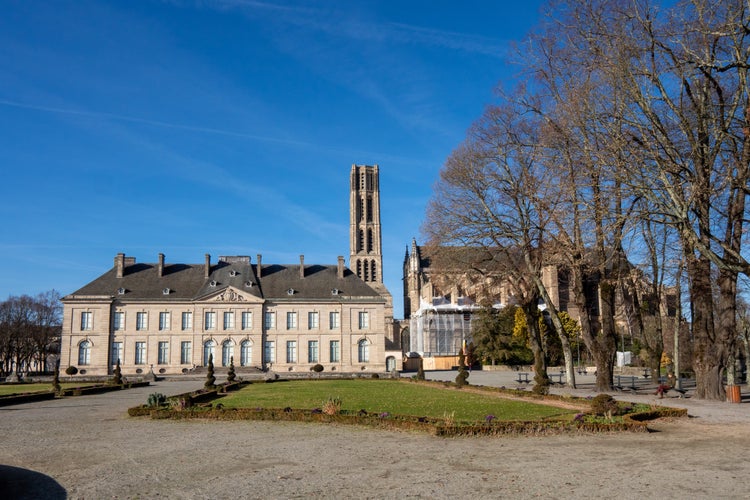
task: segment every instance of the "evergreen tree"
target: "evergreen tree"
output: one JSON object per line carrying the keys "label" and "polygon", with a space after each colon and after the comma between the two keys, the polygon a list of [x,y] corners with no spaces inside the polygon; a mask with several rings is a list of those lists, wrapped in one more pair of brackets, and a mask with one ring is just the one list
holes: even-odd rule
{"label": "evergreen tree", "polygon": [[122,385],[123,383],[121,371],[120,360],[118,357],[116,364],[116,366],[114,370],[114,374],[113,383],[116,385]]}
{"label": "evergreen tree", "polygon": [[232,382],[236,379],[235,367],[233,361],[233,356],[230,357],[230,362],[229,369],[227,375],[227,382],[231,383]]}
{"label": "evergreen tree", "polygon": [[61,387],[59,379],[59,364],[60,366],[59,360],[58,360],[55,366],[54,374],[53,379],[53,389],[55,393],[59,393],[61,391]]}
{"label": "evergreen tree", "polygon": [[216,379],[214,375],[213,354],[210,353],[207,368],[207,375],[206,380],[204,386],[209,389],[214,387]]}
{"label": "evergreen tree", "polygon": [[423,366],[423,360],[420,356],[419,361],[419,365],[416,377],[417,380],[425,380],[425,376]]}
{"label": "evergreen tree", "polygon": [[455,382],[458,387],[462,387],[468,384],[468,380],[469,374],[466,369],[465,356],[462,348],[459,355],[459,362],[458,373]]}

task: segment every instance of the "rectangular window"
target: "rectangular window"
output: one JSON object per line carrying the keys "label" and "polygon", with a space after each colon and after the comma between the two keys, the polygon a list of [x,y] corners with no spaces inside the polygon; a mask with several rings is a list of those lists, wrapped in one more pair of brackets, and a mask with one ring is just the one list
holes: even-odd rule
{"label": "rectangular window", "polygon": [[297,313],[295,312],[287,312],[286,317],[287,327],[288,331],[290,329],[296,329],[297,327]]}
{"label": "rectangular window", "polygon": [[81,330],[91,330],[92,328],[92,312],[82,312],[81,315]]}
{"label": "rectangular window", "polygon": [[319,327],[319,313],[317,312],[309,312],[308,315],[308,329],[318,329]]}
{"label": "rectangular window", "polygon": [[145,364],[146,360],[146,342],[135,342],[135,364],[140,365]]}
{"label": "rectangular window", "polygon": [[369,316],[368,312],[364,311],[360,311],[358,316],[359,318],[359,329],[368,329],[369,327]]}
{"label": "rectangular window", "polygon": [[170,330],[170,313],[168,312],[160,312],[159,315],[159,330]]}
{"label": "rectangular window", "polygon": [[217,328],[216,327],[216,312],[206,312],[205,315],[204,329],[208,330]]}
{"label": "rectangular window", "polygon": [[192,330],[193,326],[192,312],[188,311],[182,313],[182,316],[181,327],[183,331],[188,330]]}
{"label": "rectangular window", "polygon": [[264,361],[267,363],[271,363],[275,362],[275,345],[274,341],[266,341],[264,344]]}
{"label": "rectangular window", "polygon": [[123,354],[123,342],[113,342],[112,346],[111,359],[111,364],[116,365],[118,361],[121,363],[124,361]]}
{"label": "rectangular window", "polygon": [[340,341],[336,340],[332,340],[330,343],[330,362],[340,362]]}
{"label": "rectangular window", "polygon": [[191,341],[181,341],[181,364],[191,364]]}
{"label": "rectangular window", "polygon": [[287,341],[286,346],[286,363],[296,363],[297,359],[297,355],[296,348],[297,350],[297,345],[296,341]]}
{"label": "rectangular window", "polygon": [[329,313],[329,328],[332,330],[341,328],[340,327],[340,314],[338,311],[334,311]]}
{"label": "rectangular window", "polygon": [[275,312],[267,312],[269,311],[265,312],[264,319],[265,329],[275,329],[276,325],[275,316]]}
{"label": "rectangular window", "polygon": [[234,313],[232,312],[224,312],[223,317],[223,322],[224,330],[230,330],[234,329],[235,324],[234,319]]}
{"label": "rectangular window", "polygon": [[168,341],[160,341],[158,344],[158,355],[157,364],[168,364]]}
{"label": "rectangular window", "polygon": [[113,327],[115,331],[119,331],[124,329],[124,312],[115,312],[114,315]]}
{"label": "rectangular window", "polygon": [[146,330],[148,326],[147,316],[147,312],[138,312],[136,318],[136,330]]}
{"label": "rectangular window", "polygon": [[241,326],[242,330],[248,330],[252,329],[252,312],[244,311],[246,312],[242,312],[241,321]]}
{"label": "rectangular window", "polygon": [[316,363],[319,361],[318,348],[319,344],[317,340],[312,341],[308,341],[308,363]]}

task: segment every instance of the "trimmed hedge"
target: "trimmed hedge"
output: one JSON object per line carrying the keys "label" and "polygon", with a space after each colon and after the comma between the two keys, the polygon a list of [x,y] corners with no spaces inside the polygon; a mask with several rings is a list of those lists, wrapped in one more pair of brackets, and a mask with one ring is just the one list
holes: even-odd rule
{"label": "trimmed hedge", "polygon": [[92,385],[94,386],[78,387],[65,389],[61,391],[60,395],[64,397],[77,396],[96,394],[127,389],[141,387],[145,387],[151,385],[147,380],[142,382],[133,382],[120,385],[106,384]]}
{"label": "trimmed hedge", "polygon": [[312,423],[328,423],[358,425],[389,430],[414,431],[424,432],[441,437],[470,436],[495,436],[518,435],[530,436],[553,435],[571,433],[649,432],[645,422],[624,420],[620,422],[600,423],[564,420],[544,421],[494,421],[490,423],[462,424],[449,424],[444,419],[423,417],[376,414],[363,414],[359,412],[344,412],[330,416],[318,410],[247,408],[224,409],[220,408],[200,407],[188,410],[166,409],[132,408],[127,412],[132,416],[142,416],[149,415],[154,419],[171,419],[175,420],[192,419],[223,420],[288,421]]}
{"label": "trimmed hedge", "polygon": [[46,392],[38,392],[15,394],[3,396],[0,396],[0,406],[8,406],[18,404],[28,403],[40,401],[51,400],[55,398],[55,394],[53,390]]}

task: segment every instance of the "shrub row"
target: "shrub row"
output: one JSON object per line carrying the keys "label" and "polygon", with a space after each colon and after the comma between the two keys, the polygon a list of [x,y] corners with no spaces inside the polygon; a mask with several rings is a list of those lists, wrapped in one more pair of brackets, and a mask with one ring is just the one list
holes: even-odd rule
{"label": "shrub row", "polygon": [[145,381],[141,382],[133,382],[120,385],[108,384],[102,384],[90,386],[71,388],[65,389],[60,392],[60,395],[64,397],[96,394],[126,389],[149,386],[151,382]]}
{"label": "shrub row", "polygon": [[[176,419],[243,420],[289,421],[315,423],[332,423],[364,426],[390,430],[415,431],[425,432],[442,437],[467,436],[497,436],[512,435],[535,436],[570,433],[648,432],[645,420],[626,418],[618,422],[592,422],[561,420],[539,421],[493,421],[489,423],[463,424],[448,423],[443,419],[433,418],[346,411],[332,415],[326,414],[319,410],[280,409],[256,408],[225,409],[217,407],[194,407],[188,410],[139,408],[129,410],[130,416],[142,416],[149,415],[154,419]],[[655,409],[651,418],[657,418],[665,415]],[[673,416],[679,416],[679,410]]]}
{"label": "shrub row", "polygon": [[6,406],[54,399],[56,394],[51,390],[48,392],[37,392],[21,394],[15,394],[3,396],[0,396],[0,406]]}

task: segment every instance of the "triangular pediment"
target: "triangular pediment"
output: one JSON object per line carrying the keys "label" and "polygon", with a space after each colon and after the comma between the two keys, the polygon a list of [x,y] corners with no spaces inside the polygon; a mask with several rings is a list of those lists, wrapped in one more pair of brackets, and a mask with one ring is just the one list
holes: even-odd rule
{"label": "triangular pediment", "polygon": [[224,288],[211,293],[204,296],[199,299],[202,302],[240,303],[261,303],[265,301],[263,299],[252,294],[247,291],[230,286]]}

